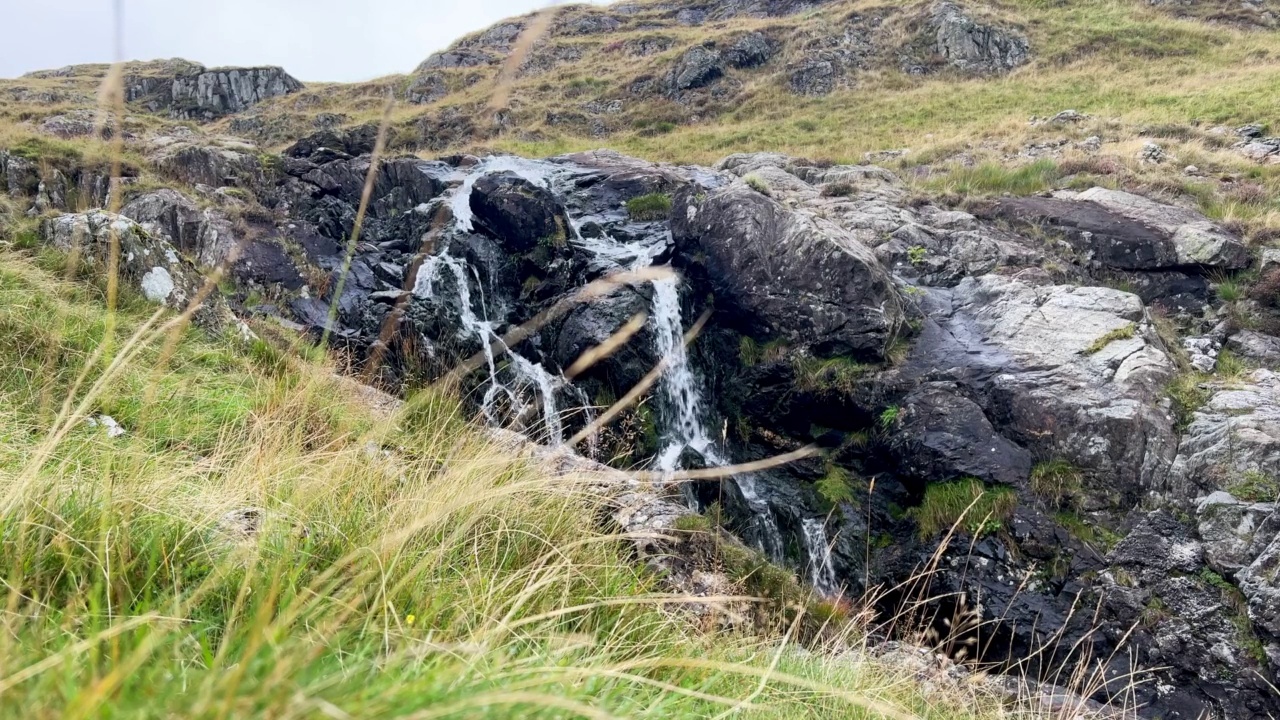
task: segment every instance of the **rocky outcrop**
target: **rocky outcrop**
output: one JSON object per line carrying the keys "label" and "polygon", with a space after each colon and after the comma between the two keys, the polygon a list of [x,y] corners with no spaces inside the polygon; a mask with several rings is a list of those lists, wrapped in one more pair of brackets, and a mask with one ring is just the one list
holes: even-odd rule
{"label": "rocky outcrop", "polygon": [[513,174],[485,175],[476,182],[469,204],[476,220],[512,252],[527,252],[542,243],[562,245],[567,242],[567,228],[559,204],[549,191]]}
{"label": "rocky outcrop", "polygon": [[948,64],[962,70],[972,72],[997,72],[1010,70],[1026,63],[1030,57],[1029,46],[1025,38],[1013,31],[978,22],[957,5],[950,2],[941,2],[932,7],[929,26],[933,33],[933,51]]}
{"label": "rocky outcrop", "polygon": [[758,67],[766,63],[775,55],[776,51],[774,44],[770,39],[760,32],[752,32],[741,37],[730,46],[725,53],[725,59],[731,67],[742,69]]}
{"label": "rocky outcrop", "polygon": [[141,104],[152,112],[167,112],[171,117],[192,120],[209,120],[245,110],[262,101],[301,90],[304,86],[279,67],[226,68],[206,69],[197,64],[183,62],[143,74],[129,74],[123,79],[126,102]]}
{"label": "rocky outcrop", "polygon": [[198,136],[174,127],[175,134],[152,137],[148,143],[148,156],[156,170],[168,178],[192,185],[205,185],[211,187],[260,187],[270,171],[264,164],[258,148],[251,143],[237,138],[223,136],[217,137]]}
{"label": "rocky outcrop", "polygon": [[[568,437],[666,358],[669,366],[647,399],[579,449],[630,464],[657,457],[665,468],[690,468],[769,457],[814,443],[825,452],[784,467],[687,487],[684,496],[613,518],[625,528],[667,528],[686,506],[718,504],[726,528],[824,593],[887,587],[871,611],[892,618],[918,596],[929,613],[964,612],[988,624],[972,653],[1038,684],[1073,662],[1090,669],[1094,702],[1115,701],[1135,671],[1144,715],[1262,716],[1278,708],[1257,690],[1276,670],[1275,497],[1263,497],[1280,473],[1280,432],[1270,427],[1280,391],[1267,370],[1202,383],[1208,400],[1182,431],[1165,390],[1178,369],[1141,295],[1098,285],[1102,273],[1122,272],[1168,289],[1232,267],[1238,239],[1201,216],[1103,193],[1002,200],[966,212],[920,200],[891,172],[868,165],[827,165],[770,153],[731,155],[716,169],[661,166],[601,151],[535,161],[506,157],[386,158],[376,176],[358,243],[350,244],[376,132],[367,127],[315,132],[276,157],[229,138],[196,152],[196,140],[172,134],[151,151],[172,175],[199,179],[190,198],[168,189],[139,194],[118,218],[100,213],[47,219],[45,236],[63,248],[77,231],[92,239],[99,263],[105,227],[119,222],[128,283],[166,303],[192,298],[195,266],[225,261],[230,239],[238,250],[227,287],[232,305],[328,337],[387,386],[425,382],[458,368],[463,393],[490,422],[554,442]],[[949,547],[917,521],[937,485],[958,482],[1007,502],[998,519],[957,525]],[[572,301],[583,286],[621,271],[670,264],[681,277],[619,286],[586,304]],[[1267,340],[1218,324],[1212,304],[1203,318],[1180,318],[1213,346],[1264,347]],[[664,570],[695,591],[717,592],[705,566],[674,559]],[[570,381],[565,368],[611,338],[611,352]],[[7,162],[23,198],[33,194],[25,157]],[[938,653],[964,644],[926,613],[918,619],[940,634]],[[674,554],[687,546],[663,540],[641,549],[644,558]],[[709,309],[700,334],[684,351],[683,334]],[[932,565],[924,585],[901,584]],[[627,203],[644,196],[656,213]]]}
{"label": "rocky outcrop", "polygon": [[677,248],[685,258],[699,257],[716,295],[737,308],[756,325],[755,332],[812,347],[819,355],[850,354],[865,357],[880,357],[902,329],[905,316],[895,287],[870,250],[830,221],[793,211],[739,181],[721,189],[684,189],[674,197],[672,232]]}
{"label": "rocky outcrop", "polygon": [[225,215],[213,208],[202,208],[192,200],[172,189],[161,189],[138,196],[121,208],[120,214],[138,223],[149,234],[163,239],[180,252],[194,259],[198,265],[208,269],[218,266],[237,249],[237,237],[231,222]]}
{"label": "rocky outcrop", "polygon": [[[106,268],[113,239],[118,244],[120,276],[133,290],[149,301],[181,311],[187,310],[189,304],[200,300],[205,279],[196,268],[162,238],[151,235],[144,228],[128,218],[102,211],[61,215],[44,221],[40,228],[44,242],[62,251],[76,253],[90,268]],[[209,325],[224,321],[226,311],[215,288],[210,287],[195,317]]]}
{"label": "rocky outcrop", "polygon": [[1175,370],[1146,319],[1141,301],[1132,294],[1106,288],[1051,285],[1031,274],[1026,280],[990,275],[962,280],[954,289],[930,291],[925,326],[903,371],[908,376],[951,378],[976,390],[993,425],[1004,435],[1041,458],[1064,458],[1093,478],[1090,500],[1101,507],[1121,508],[1134,505],[1147,491],[1158,488],[1173,458],[1176,442],[1170,414],[1160,407],[1161,392]]}
{"label": "rocky outcrop", "polygon": [[990,212],[996,216],[1054,231],[1066,238],[1085,261],[1114,269],[1147,271],[1197,267],[1230,270],[1243,268],[1250,261],[1247,249],[1238,237],[1210,221],[1198,212],[1165,204],[1129,193],[1097,187],[1077,194],[1061,193],[1052,198],[1009,198],[998,201]]}
{"label": "rocky outcrop", "polygon": [[1268,370],[1256,370],[1238,384],[1217,384],[1211,387],[1212,394],[1203,407],[1195,411],[1192,422],[1183,435],[1167,485],[1161,489],[1174,501],[1184,501],[1230,487],[1252,472],[1268,477],[1280,477],[1280,377]]}
{"label": "rocky outcrop", "polygon": [[1160,708],[1162,716],[1199,717],[1219,711],[1222,717],[1264,717],[1273,712],[1274,696],[1263,679],[1269,662],[1264,645],[1255,635],[1244,609],[1236,606],[1230,584],[1204,566],[1205,548],[1191,529],[1164,511],[1155,511],[1147,515],[1107,557],[1111,567],[1103,576],[1111,583],[1103,599],[1104,607],[1122,623],[1133,623],[1136,630],[1131,644],[1139,657],[1169,664],[1169,677],[1161,683],[1139,690],[1138,701]]}
{"label": "rocky outcrop", "polygon": [[670,93],[674,94],[679,92],[709,85],[724,74],[724,62],[718,51],[701,46],[695,46],[680,56],[671,70],[667,82]]}

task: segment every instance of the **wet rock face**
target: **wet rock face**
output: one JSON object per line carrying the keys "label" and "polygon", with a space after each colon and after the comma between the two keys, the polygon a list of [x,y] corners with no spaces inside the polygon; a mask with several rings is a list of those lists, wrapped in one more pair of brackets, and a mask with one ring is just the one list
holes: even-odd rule
{"label": "wet rock face", "polygon": [[486,175],[476,181],[470,202],[476,221],[501,240],[504,246],[515,252],[527,252],[541,244],[564,244],[567,240],[567,229],[559,203],[549,191],[513,174]]}
{"label": "wet rock face", "polygon": [[1240,606],[1230,582],[1205,566],[1206,547],[1191,529],[1163,510],[1149,513],[1106,558],[1111,567],[1103,576],[1113,584],[1103,597],[1104,607],[1120,621],[1137,623],[1132,645],[1140,656],[1169,663],[1169,679],[1154,686],[1140,688],[1138,699],[1161,709],[1166,716],[1195,717],[1218,712],[1224,717],[1263,717],[1274,712],[1274,697],[1259,678],[1259,673],[1268,674],[1269,654],[1280,651],[1273,638],[1255,634],[1255,628],[1268,632],[1260,614],[1255,612],[1252,597],[1246,609]]}
{"label": "wet rock face", "polygon": [[124,82],[126,102],[141,103],[152,112],[167,111],[173,117],[182,119],[211,120],[229,114],[240,112],[266,99],[295,92],[302,89],[303,85],[278,67],[223,68],[211,70],[192,64],[171,75],[127,75]]}
{"label": "wet rock face", "polygon": [[870,250],[829,221],[793,211],[740,182],[719,190],[684,189],[673,200],[672,235],[683,258],[705,257],[704,266],[715,292],[761,326],[762,333],[813,347],[820,355],[849,354],[880,358],[904,321],[901,301],[889,277]]}

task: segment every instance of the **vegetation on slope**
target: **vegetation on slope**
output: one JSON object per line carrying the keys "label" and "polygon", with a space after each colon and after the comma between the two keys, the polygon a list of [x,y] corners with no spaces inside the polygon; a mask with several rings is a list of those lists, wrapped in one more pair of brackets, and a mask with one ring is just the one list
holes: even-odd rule
{"label": "vegetation on slope", "polygon": [[[706,717],[735,709],[744,717],[997,717],[1004,712],[990,702],[924,695],[920,685],[859,655],[795,652],[786,633],[775,639],[698,631],[654,577],[635,567],[621,539],[594,531],[602,500],[570,477],[550,482],[536,464],[499,448],[469,424],[456,403],[441,391],[425,390],[390,419],[383,419],[323,362],[278,342],[246,341],[189,329],[166,351],[169,332],[148,332],[165,319],[127,295],[112,320],[97,284],[62,278],[63,256],[6,249],[0,257],[0,499],[0,574],[6,611],[0,621],[0,716],[7,717],[531,717]],[[116,438],[70,411],[81,404],[87,415],[111,414],[127,431]],[[47,442],[59,428],[68,430],[58,443]]]}

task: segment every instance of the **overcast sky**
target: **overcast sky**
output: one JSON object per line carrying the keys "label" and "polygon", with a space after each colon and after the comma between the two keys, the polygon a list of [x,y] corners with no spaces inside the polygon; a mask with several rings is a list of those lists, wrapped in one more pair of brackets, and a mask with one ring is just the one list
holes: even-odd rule
{"label": "overcast sky", "polygon": [[[209,65],[279,65],[303,81],[355,81],[411,70],[425,57],[460,36],[502,19],[552,4],[543,0],[118,0],[123,6],[123,49],[126,59],[186,58]],[[5,34],[0,53],[0,77],[14,77],[30,71],[80,63],[113,61],[113,0],[0,0]]]}

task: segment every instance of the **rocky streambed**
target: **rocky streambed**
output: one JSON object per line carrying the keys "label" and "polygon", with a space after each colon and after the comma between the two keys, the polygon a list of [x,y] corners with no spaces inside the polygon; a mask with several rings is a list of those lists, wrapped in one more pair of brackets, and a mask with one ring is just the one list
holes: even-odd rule
{"label": "rocky streambed", "polygon": [[[209,301],[200,321],[215,325],[237,314],[273,317],[304,332],[327,336],[385,388],[412,389],[477,358],[462,387],[484,419],[550,446],[563,445],[662,362],[666,369],[644,401],[573,447],[576,452],[610,464],[668,472],[763,459],[813,444],[824,452],[785,467],[681,486],[680,504],[716,515],[734,533],[830,597],[874,595],[886,615],[928,597],[919,618],[946,651],[964,648],[964,659],[1066,686],[1080,667],[1094,699],[1139,707],[1140,716],[1249,718],[1280,714],[1274,678],[1280,663],[1280,521],[1275,502],[1280,468],[1280,378],[1271,371],[1280,341],[1241,326],[1212,291],[1213,280],[1252,265],[1251,253],[1233,233],[1192,211],[1112,189],[994,200],[954,208],[921,201],[891,172],[872,166],[820,166],[777,154],[734,155],[712,168],[660,166],[604,151],[534,161],[511,157],[391,158],[381,163],[359,239],[346,259],[372,149],[373,133],[358,130],[307,137],[276,157],[174,137],[153,144],[159,166],[194,190],[138,193],[117,216],[98,210],[46,219],[41,234],[63,248],[84,242],[100,257],[113,230],[122,240],[124,274],[149,298],[179,307],[200,293],[201,271],[228,261],[230,280]],[[67,168],[40,175],[27,161],[0,154],[2,185],[44,210],[66,209],[68,190],[86,182],[99,206],[108,191],[102,178]],[[588,302],[568,301],[591,282],[655,266],[676,273],[623,284]],[[569,380],[567,368],[621,331],[615,350]],[[549,313],[555,317],[524,337],[510,331]],[[686,345],[685,334],[705,315],[700,334]],[[1224,356],[1233,366],[1204,376]]]}

